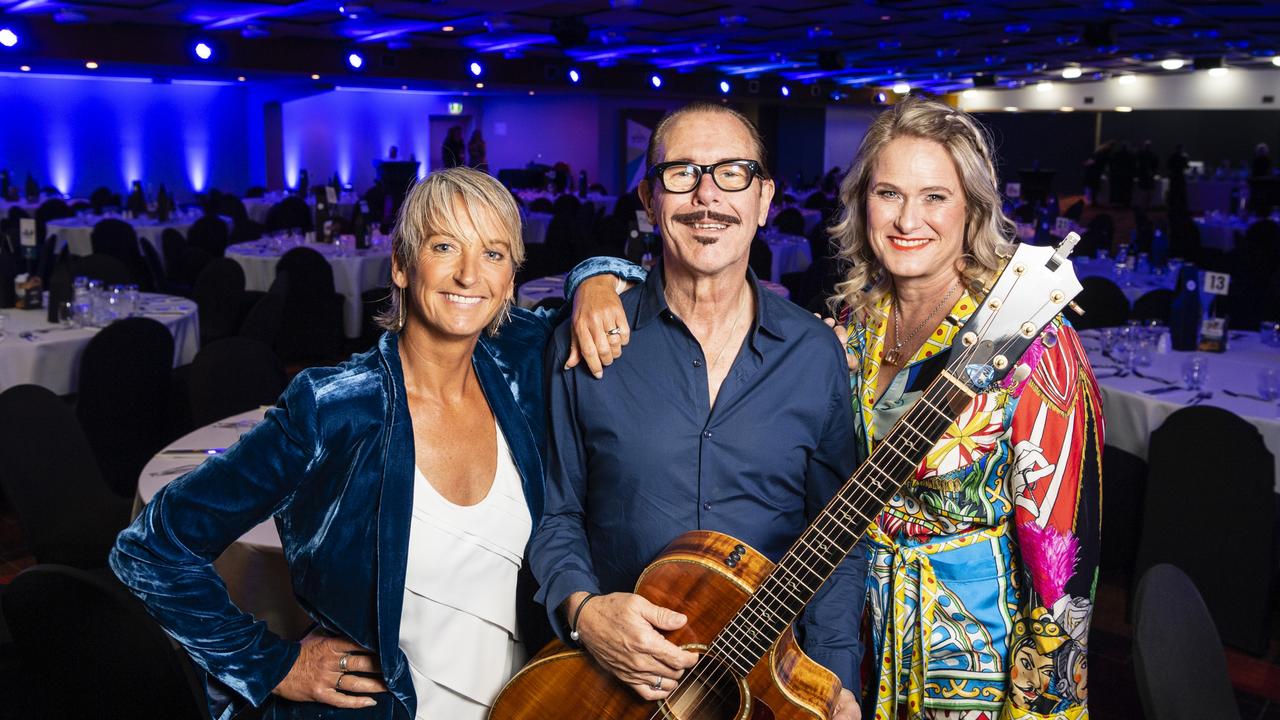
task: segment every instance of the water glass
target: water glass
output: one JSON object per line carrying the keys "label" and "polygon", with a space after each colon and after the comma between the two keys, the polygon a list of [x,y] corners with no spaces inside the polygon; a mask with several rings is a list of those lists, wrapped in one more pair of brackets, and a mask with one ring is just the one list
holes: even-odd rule
{"label": "water glass", "polygon": [[8,317],[5,313],[0,313],[0,342],[6,337],[6,330]]}
{"label": "water glass", "polygon": [[1280,400],[1280,371],[1275,368],[1267,368],[1260,371],[1258,375],[1258,395],[1267,401]]}
{"label": "water glass", "polygon": [[64,301],[58,304],[57,313],[57,319],[61,326],[65,328],[70,328],[75,326],[75,305],[74,301]]}
{"label": "water glass", "polygon": [[105,303],[106,289],[102,279],[89,278],[86,289],[89,302],[88,320],[84,325],[89,326],[101,326],[106,324],[105,315]]}
{"label": "water glass", "polygon": [[1100,337],[1102,344],[1102,350],[1105,355],[1110,356],[1114,349],[1119,333],[1119,328],[1109,327],[1099,328]]}
{"label": "water glass", "polygon": [[1272,320],[1267,320],[1260,323],[1260,336],[1261,342],[1265,345],[1273,347],[1280,347],[1280,322]]}
{"label": "water glass", "polygon": [[104,325],[126,317],[128,316],[127,303],[124,285],[111,285],[105,298],[104,319]]}
{"label": "water glass", "polygon": [[1208,382],[1209,374],[1209,366],[1206,358],[1199,356],[1194,356],[1182,364],[1182,377],[1185,384],[1189,389],[1199,391],[1203,389]]}
{"label": "water glass", "polygon": [[140,295],[140,287],[136,284],[125,284],[124,288],[126,316],[131,317],[139,313],[141,300]]}

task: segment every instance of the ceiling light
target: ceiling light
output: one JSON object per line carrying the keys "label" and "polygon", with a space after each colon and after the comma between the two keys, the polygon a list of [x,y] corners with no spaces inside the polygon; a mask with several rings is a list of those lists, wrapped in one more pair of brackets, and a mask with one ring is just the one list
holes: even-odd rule
{"label": "ceiling light", "polygon": [[718,86],[722,94],[726,94],[730,92],[731,87],[729,82],[725,80],[720,81]]}
{"label": "ceiling light", "polygon": [[1017,112],[1018,108],[1014,106],[1007,106],[1002,109],[1007,112]]}
{"label": "ceiling light", "polygon": [[23,65],[18,69],[23,72],[29,72],[31,71],[31,67],[27,65]]}
{"label": "ceiling light", "polygon": [[441,28],[442,33],[443,32],[447,32],[446,33],[452,32],[455,30],[454,26],[448,25],[446,25]]}
{"label": "ceiling light", "polygon": [[1081,77],[1082,73],[1081,67],[1070,66],[1062,69],[1061,76],[1065,79],[1075,79]]}
{"label": "ceiling light", "polygon": [[1037,83],[1036,88],[1036,92],[1046,92],[1052,89],[1052,83],[1045,81]]}
{"label": "ceiling light", "polygon": [[905,82],[897,82],[892,87],[893,92],[900,95],[907,94],[911,91],[911,87],[909,83]]}
{"label": "ceiling light", "polygon": [[318,74],[313,74],[309,77],[313,80],[318,80],[320,79],[320,75]]}
{"label": "ceiling light", "polygon": [[653,74],[650,78],[650,82],[653,88],[657,89],[661,87],[663,82],[661,76],[657,74]]}
{"label": "ceiling light", "polygon": [[1129,74],[1125,74],[1127,75],[1122,75],[1117,78],[1117,83],[1124,85],[1133,84],[1136,80],[1136,76]]}
{"label": "ceiling light", "polygon": [[17,44],[19,39],[16,33],[11,28],[5,27],[0,29],[0,45],[9,48],[13,47]]}
{"label": "ceiling light", "polygon": [[1225,67],[1216,67],[1208,70],[1209,76],[1214,77],[1220,77],[1224,76],[1228,73],[1228,69]]}
{"label": "ceiling light", "polygon": [[352,69],[358,70],[363,67],[365,60],[361,54],[357,52],[350,52],[347,58],[347,62]]}
{"label": "ceiling light", "polygon": [[92,70],[99,68],[99,64],[94,61],[88,61],[84,64],[86,68]]}
{"label": "ceiling light", "polygon": [[1181,69],[1184,65],[1185,61],[1179,58],[1170,58],[1162,61],[1161,66],[1163,69],[1172,71]]}
{"label": "ceiling light", "polygon": [[1059,108],[1060,113],[1061,112],[1073,112],[1074,108],[1070,106],[1063,106]]}
{"label": "ceiling light", "polygon": [[209,61],[213,56],[213,49],[207,42],[199,41],[193,47],[193,53],[200,61]]}
{"label": "ceiling light", "polygon": [[478,89],[483,89],[486,85],[482,82],[477,82],[474,86]]}
{"label": "ceiling light", "polygon": [[528,95],[533,96],[537,93],[533,90],[529,90],[528,93]]}
{"label": "ceiling light", "polygon": [[571,83],[575,84],[579,83],[581,79],[581,75],[577,69],[570,69],[568,72],[568,77]]}
{"label": "ceiling light", "polygon": [[238,82],[244,82],[246,81],[246,77],[244,76],[238,76],[237,79]]}
{"label": "ceiling light", "polygon": [[477,61],[471,61],[468,66],[468,70],[473,76],[478,77],[482,75],[484,71],[483,65]]}
{"label": "ceiling light", "polygon": [[789,86],[783,85],[780,89],[780,94],[784,97],[789,97],[790,93]]}
{"label": "ceiling light", "polygon": [[1132,112],[1133,108],[1128,106],[1118,106],[1114,109],[1118,112],[1125,113]]}
{"label": "ceiling light", "polygon": [[1280,67],[1280,55],[1279,55],[1272,57],[1272,64],[1276,66]]}

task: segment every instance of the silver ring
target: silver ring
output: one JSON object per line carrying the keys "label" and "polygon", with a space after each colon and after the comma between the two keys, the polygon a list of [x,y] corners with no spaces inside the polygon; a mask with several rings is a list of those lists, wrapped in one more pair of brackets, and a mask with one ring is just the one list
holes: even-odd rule
{"label": "silver ring", "polygon": [[341,682],[345,677],[347,673],[343,672],[339,677],[336,682],[334,688],[336,690],[341,690]]}
{"label": "silver ring", "polygon": [[623,330],[619,327],[615,327],[606,331],[606,334],[612,336],[621,335]]}
{"label": "silver ring", "polygon": [[348,660],[352,653],[344,653],[340,660],[338,665],[341,672],[346,673],[348,670]]}
{"label": "silver ring", "polygon": [[662,686],[663,678],[660,676],[656,676],[654,683],[651,687],[652,690],[657,691],[662,691]]}

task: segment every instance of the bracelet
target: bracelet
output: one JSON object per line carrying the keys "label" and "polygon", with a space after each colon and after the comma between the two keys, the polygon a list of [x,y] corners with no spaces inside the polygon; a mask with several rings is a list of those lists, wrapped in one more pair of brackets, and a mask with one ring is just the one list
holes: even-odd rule
{"label": "bracelet", "polygon": [[570,620],[570,639],[577,643],[580,639],[580,635],[577,629],[578,620],[583,609],[589,600],[598,597],[598,593],[589,592],[578,604]]}

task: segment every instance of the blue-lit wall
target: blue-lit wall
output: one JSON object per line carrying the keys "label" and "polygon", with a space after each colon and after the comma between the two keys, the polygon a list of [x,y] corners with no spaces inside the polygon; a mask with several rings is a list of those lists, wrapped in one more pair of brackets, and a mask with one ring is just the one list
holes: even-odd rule
{"label": "blue-lit wall", "polygon": [[248,108],[245,88],[232,84],[159,84],[146,80],[0,74],[0,167],[11,169],[20,181],[28,170],[41,183],[78,197],[86,196],[95,188],[102,185],[119,191],[126,189],[133,180],[141,180],[153,190],[163,184],[182,199],[212,187],[240,191],[262,172],[251,172],[250,165],[262,166],[261,156],[251,157]]}

